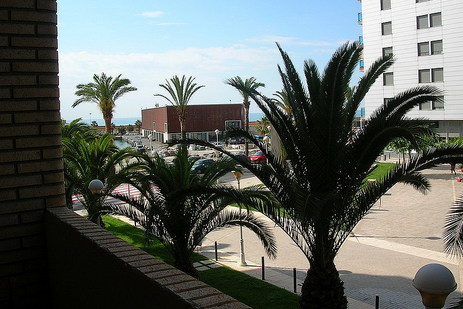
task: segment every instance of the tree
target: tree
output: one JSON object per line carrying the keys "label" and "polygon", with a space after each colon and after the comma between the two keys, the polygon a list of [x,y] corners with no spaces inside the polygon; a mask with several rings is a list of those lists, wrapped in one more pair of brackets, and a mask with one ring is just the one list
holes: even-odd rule
{"label": "tree", "polygon": [[[87,211],[89,220],[102,226],[101,214],[103,209],[103,204],[108,194],[125,181],[137,173],[138,161],[128,164],[124,164],[125,160],[139,155],[131,148],[120,149],[115,146],[111,135],[105,133],[104,135],[88,139],[82,138],[78,134],[71,138],[63,137],[63,152],[66,199],[68,203],[68,207],[72,208],[72,195],[76,194],[82,197],[81,202]],[[92,179],[100,179],[104,184],[104,188],[100,194],[91,193],[88,186]],[[116,169],[117,164],[120,168]]]}
{"label": "tree", "polygon": [[72,107],[75,107],[83,102],[92,102],[97,104],[103,116],[105,123],[105,128],[107,133],[111,133],[111,126],[116,100],[125,94],[129,92],[138,90],[134,87],[128,85],[132,84],[129,79],[121,79],[119,74],[116,78],[109,76],[102,72],[101,76],[94,74],[93,78],[94,82],[76,85],[77,90],[75,93],[79,98],[73,103]]}
{"label": "tree", "polygon": [[268,136],[270,132],[269,128],[270,124],[270,123],[266,117],[265,116],[258,120],[257,119],[258,124],[256,127],[256,129],[257,133],[264,136]]}
{"label": "tree", "polygon": [[184,74],[181,79],[176,75],[169,80],[171,81],[167,80],[165,84],[159,84],[159,86],[166,90],[170,96],[166,96],[162,94],[154,94],[154,96],[158,96],[162,97],[168,101],[172,106],[174,106],[177,112],[179,123],[180,123],[181,137],[184,141],[186,138],[186,134],[185,127],[186,129],[187,106],[193,94],[205,86],[194,83],[195,78],[190,76],[188,80]]}
{"label": "tree", "polygon": [[424,121],[406,118],[406,113],[419,104],[439,98],[440,91],[433,87],[417,87],[398,94],[375,111],[361,130],[352,131],[356,111],[371,86],[394,62],[390,56],[377,59],[360,80],[353,94],[348,99],[346,95],[352,75],[358,63],[363,48],[357,43],[345,43],[333,55],[322,75],[311,59],[304,63],[304,85],[288,55],[278,45],[284,64],[279,70],[293,116],[292,118],[282,111],[275,102],[251,88],[238,88],[249,95],[262,110],[279,136],[287,155],[286,160],[265,151],[265,146],[244,130],[235,130],[227,132],[230,137],[245,137],[255,143],[266,155],[270,164],[255,166],[221,149],[216,149],[230,155],[258,177],[280,203],[281,208],[265,207],[259,209],[273,220],[289,235],[306,256],[310,265],[303,285],[300,304],[302,308],[348,308],[343,285],[335,265],[334,260],[340,247],[354,228],[380,197],[398,182],[410,185],[422,192],[429,190],[429,183],[419,171],[437,164],[463,158],[463,147],[447,146],[427,149],[413,156],[409,162],[398,165],[374,185],[366,186],[365,180],[378,156],[393,139],[400,137],[416,143],[416,136],[422,134]]}
{"label": "tree", "polygon": [[276,254],[276,248],[274,239],[270,229],[264,222],[254,216],[251,212],[243,213],[233,210],[224,209],[233,201],[244,202],[248,205],[256,206],[263,199],[268,199],[270,195],[261,187],[255,187],[242,190],[237,190],[229,186],[217,185],[217,179],[236,169],[236,163],[230,159],[218,161],[206,169],[204,175],[192,174],[191,169],[194,162],[188,158],[188,153],[185,147],[180,147],[172,164],[168,164],[164,159],[157,155],[152,158],[145,156],[140,176],[137,181],[131,183],[142,193],[140,198],[131,198],[126,195],[112,195],[129,203],[132,207],[111,206],[110,209],[115,213],[125,215],[141,225],[145,230],[148,238],[155,237],[159,239],[170,252],[174,258],[174,266],[183,271],[197,278],[198,273],[192,264],[191,257],[195,248],[200,244],[206,235],[215,229],[222,227],[241,224],[255,232],[260,239],[268,255],[273,258]]}
{"label": "tree", "polygon": [[142,124],[143,123],[139,120],[136,120],[134,124],[137,128],[138,132],[140,133],[141,128]]}
{"label": "tree", "polygon": [[99,127],[98,126],[97,120],[96,122],[95,120],[91,122],[91,126],[95,127]]}
{"label": "tree", "polygon": [[[241,89],[251,89],[255,90],[261,87],[265,87],[264,83],[257,82],[254,77],[249,78],[243,81],[241,77],[237,76],[226,80],[225,83],[234,87],[238,90],[243,98],[243,103],[244,117],[245,115],[244,122],[244,129],[249,133],[249,109],[250,107],[249,94]],[[245,155],[248,156],[249,154],[249,149],[248,140],[245,140]]]}

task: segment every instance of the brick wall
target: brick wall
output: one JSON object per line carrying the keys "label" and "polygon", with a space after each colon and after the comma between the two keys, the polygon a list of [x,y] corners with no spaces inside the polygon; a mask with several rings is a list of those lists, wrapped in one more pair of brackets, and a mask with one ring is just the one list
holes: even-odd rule
{"label": "brick wall", "polygon": [[53,301],[55,308],[135,308],[139,309],[158,308],[184,308],[249,309],[249,307],[165,263],[160,261],[143,251],[130,245],[103,229],[87,220],[80,217],[64,208],[53,208],[48,211],[46,216],[50,265]]}
{"label": "brick wall", "polygon": [[48,301],[48,281],[43,218],[45,209],[49,207],[64,206],[64,190],[62,170],[58,78],[58,65],[56,15],[56,0],[0,0],[0,308],[20,308],[28,306],[40,307]]}

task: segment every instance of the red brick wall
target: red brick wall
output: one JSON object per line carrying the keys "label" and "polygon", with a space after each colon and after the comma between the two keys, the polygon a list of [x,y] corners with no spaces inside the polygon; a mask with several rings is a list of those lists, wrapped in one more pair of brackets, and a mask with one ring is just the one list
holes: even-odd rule
{"label": "red brick wall", "polygon": [[58,78],[58,65],[56,15],[56,0],[0,0],[0,7],[0,308],[20,308],[28,306],[38,307],[47,302],[47,277],[43,218],[45,208],[65,205],[63,194],[64,190],[62,170]]}
{"label": "red brick wall", "polygon": [[[189,105],[187,108],[186,132],[200,132],[213,131],[218,128],[221,132],[225,130],[225,120],[240,120],[243,125],[243,113],[241,104],[212,104],[210,105]],[[166,106],[166,107],[143,110],[142,115],[143,123],[142,128],[148,130],[152,130],[152,121],[157,121],[156,130],[159,132],[164,132],[164,122],[168,122],[168,129],[169,133],[180,133],[180,127],[177,114],[175,108],[172,106]],[[157,123],[162,121],[162,126]]]}
{"label": "red brick wall", "polygon": [[157,132],[164,132],[164,125],[167,121],[167,107],[161,107],[157,108],[142,110],[142,128],[146,130],[153,130],[153,126],[153,122],[156,122],[156,128],[154,128]]}

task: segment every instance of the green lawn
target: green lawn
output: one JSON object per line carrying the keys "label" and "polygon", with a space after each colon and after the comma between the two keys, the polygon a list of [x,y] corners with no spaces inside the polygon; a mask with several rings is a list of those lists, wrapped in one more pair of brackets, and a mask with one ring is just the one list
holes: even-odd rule
{"label": "green lawn", "polygon": [[[285,309],[286,308],[298,308],[298,304],[299,296],[290,292],[263,281],[226,267],[221,267],[200,272],[200,276],[202,281],[230,296],[254,308]],[[144,243],[144,232],[122,221],[109,216],[102,216],[107,230],[127,242],[142,249],[153,256],[170,264],[173,264],[173,258],[163,245],[159,241],[155,240],[148,245]],[[201,255],[194,253],[193,261],[206,260],[207,258]]]}
{"label": "green lawn", "polygon": [[375,179],[378,181],[385,176],[387,172],[396,166],[396,164],[394,163],[384,163],[376,162],[377,167],[365,178],[370,179]]}

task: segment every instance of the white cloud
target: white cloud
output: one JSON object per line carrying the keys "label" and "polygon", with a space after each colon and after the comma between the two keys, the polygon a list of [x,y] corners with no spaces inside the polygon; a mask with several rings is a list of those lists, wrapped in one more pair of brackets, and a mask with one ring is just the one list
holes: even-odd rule
{"label": "white cloud", "polygon": [[238,75],[244,78],[253,76],[267,84],[266,93],[269,95],[281,88],[275,64],[280,61],[276,48],[253,48],[241,46],[201,48],[190,48],[154,53],[142,53],[120,54],[81,52],[65,53],[60,54],[60,84],[62,117],[66,119],[73,119],[79,117],[87,118],[90,112],[94,115],[100,115],[95,104],[83,103],[75,108],[71,108],[72,103],[76,98],[74,94],[76,84],[92,82],[92,75],[104,73],[114,76],[121,74],[123,78],[129,78],[138,91],[129,93],[124,96],[117,102],[115,117],[135,117],[141,114],[141,109],[153,107],[156,102],[164,106],[165,100],[152,96],[162,90],[158,85],[174,75],[190,75],[196,77],[196,83],[206,85],[206,87],[197,92],[192,99],[192,104],[209,103],[215,103],[242,102],[239,93],[233,88],[223,83],[225,79]]}
{"label": "white cloud", "polygon": [[271,44],[278,43],[282,45],[286,45],[307,46],[317,47],[332,46],[338,46],[340,42],[324,41],[307,41],[301,40],[297,37],[283,36],[262,36],[264,37],[246,39],[246,41],[250,42],[261,43],[267,43]]}
{"label": "white cloud", "polygon": [[150,18],[157,18],[163,15],[165,13],[162,11],[146,11],[148,12],[144,12],[139,15]]}

